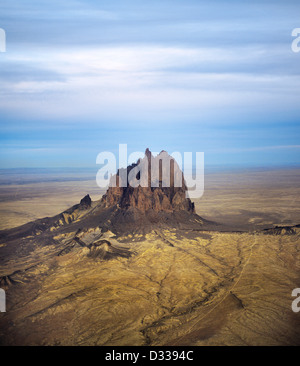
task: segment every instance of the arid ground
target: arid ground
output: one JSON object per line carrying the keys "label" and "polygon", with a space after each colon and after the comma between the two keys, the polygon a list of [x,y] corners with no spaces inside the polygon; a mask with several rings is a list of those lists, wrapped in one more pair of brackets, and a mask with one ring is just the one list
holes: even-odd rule
{"label": "arid ground", "polygon": [[[199,199],[194,200],[197,214],[207,219],[238,226],[239,228],[252,229],[270,227],[274,225],[294,225],[300,222],[300,169],[285,169],[281,170],[251,170],[216,173],[205,173],[205,188],[204,195]],[[65,210],[75,204],[86,194],[90,194],[92,200],[98,200],[104,192],[97,186],[95,178],[91,180],[35,183],[27,184],[4,184],[0,186],[0,230],[17,226],[47,216],[53,216]]]}
{"label": "arid ground", "polygon": [[[300,314],[292,311],[292,289],[300,287],[300,228],[295,226],[300,224],[299,199],[299,170],[283,170],[279,171],[207,174],[204,197],[196,201],[196,212],[204,218],[235,226],[236,230],[227,232],[211,231],[188,231],[172,229],[158,229],[145,234],[116,236],[110,231],[103,233],[97,228],[79,231],[76,222],[81,213],[76,212],[74,225],[67,229],[52,226],[46,236],[29,236],[19,242],[1,243],[1,254],[9,253],[10,258],[2,256],[0,277],[7,292],[7,312],[0,314],[0,339],[2,344],[17,345],[264,345],[300,345]],[[88,192],[94,201],[101,196],[94,181],[49,183],[2,187],[1,215],[3,228],[17,225],[39,217],[52,216],[77,203]],[[289,229],[263,230],[277,225],[292,227]],[[11,251],[8,245],[14,245]]]}

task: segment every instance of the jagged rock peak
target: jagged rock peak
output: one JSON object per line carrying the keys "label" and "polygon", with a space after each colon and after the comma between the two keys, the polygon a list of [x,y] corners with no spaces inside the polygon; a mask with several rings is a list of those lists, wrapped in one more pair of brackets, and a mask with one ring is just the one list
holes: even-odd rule
{"label": "jagged rock peak", "polygon": [[[137,163],[129,166],[125,169],[120,170],[112,179],[116,182],[116,186],[110,186],[106,193],[102,198],[101,202],[107,207],[117,206],[122,209],[135,208],[143,212],[150,210],[171,212],[174,211],[185,211],[194,212],[194,205],[186,195],[187,190],[184,179],[183,174],[175,160],[166,151],[162,150],[155,158],[147,147],[144,159],[139,159]],[[136,185],[131,184],[134,180]],[[124,172],[126,173],[124,178]]]}
{"label": "jagged rock peak", "polygon": [[86,196],[81,199],[80,203],[80,207],[83,208],[87,208],[91,207],[92,200],[91,199],[88,193]]}
{"label": "jagged rock peak", "polygon": [[149,159],[149,156],[151,159],[152,154],[150,150],[148,149],[150,148],[146,148],[145,153],[145,157],[146,155]]}

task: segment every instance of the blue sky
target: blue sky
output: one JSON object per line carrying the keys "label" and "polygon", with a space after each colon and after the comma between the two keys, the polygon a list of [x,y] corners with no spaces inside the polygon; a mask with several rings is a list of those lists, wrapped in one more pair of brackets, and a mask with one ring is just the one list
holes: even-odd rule
{"label": "blue sky", "polygon": [[300,1],[245,1],[113,0],[102,1],[56,0],[0,0],[0,27],[7,31],[6,53],[0,53],[0,168],[17,167],[58,167],[95,166],[97,153],[105,150],[116,152],[120,143],[127,143],[129,152],[142,151],[147,147],[154,151],[204,151],[206,164],[258,166],[293,165],[300,163],[300,53],[292,53],[292,30],[300,26]]}

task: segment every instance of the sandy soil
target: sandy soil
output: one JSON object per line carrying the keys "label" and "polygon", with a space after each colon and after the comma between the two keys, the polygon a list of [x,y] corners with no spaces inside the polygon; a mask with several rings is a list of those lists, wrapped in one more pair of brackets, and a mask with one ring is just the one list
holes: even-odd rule
{"label": "sandy soil", "polygon": [[235,173],[209,174],[205,175],[205,188],[204,195],[199,199],[194,200],[197,213],[207,219],[224,223],[235,225],[239,228],[248,230],[269,227],[276,225],[295,225],[300,223],[300,169],[288,170],[253,171],[246,171],[242,173]]}
{"label": "sandy soil", "polygon": [[67,209],[80,201],[86,194],[90,194],[92,200],[98,200],[104,192],[98,187],[95,180],[88,181],[48,182],[17,185],[0,185],[0,230],[8,228],[15,227],[40,218],[53,216]]}
{"label": "sandy soil", "polygon": [[[272,226],[278,224],[294,225],[300,223],[300,169],[289,170],[252,171],[212,174],[205,174],[205,191],[203,196],[199,199],[194,200],[197,213],[207,219],[233,225],[245,230]],[[104,192],[98,187],[95,180],[84,181],[52,182],[17,185],[0,185],[0,230],[17,226],[36,219],[55,215],[78,203],[83,196],[89,193],[93,200],[98,200]]]}

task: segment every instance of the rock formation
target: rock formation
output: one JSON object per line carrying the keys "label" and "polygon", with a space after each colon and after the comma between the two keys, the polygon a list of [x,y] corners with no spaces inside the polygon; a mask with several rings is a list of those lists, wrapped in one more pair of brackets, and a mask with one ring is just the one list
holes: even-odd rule
{"label": "rock formation", "polygon": [[82,209],[86,209],[90,207],[91,207],[92,200],[91,199],[89,195],[86,195],[85,197],[81,199],[80,203],[80,207],[78,208]]}
{"label": "rock formation", "polygon": [[182,211],[194,212],[194,205],[189,198],[186,197],[187,188],[184,179],[183,174],[175,160],[167,152],[163,151],[156,157],[153,156],[149,149],[146,149],[144,158],[139,160],[136,164],[132,164],[125,169],[119,169],[116,175],[111,178],[110,187],[102,199],[102,203],[107,207],[117,206],[122,209],[135,208],[142,212],[146,212],[152,210],[156,212],[163,211],[167,212]]}

